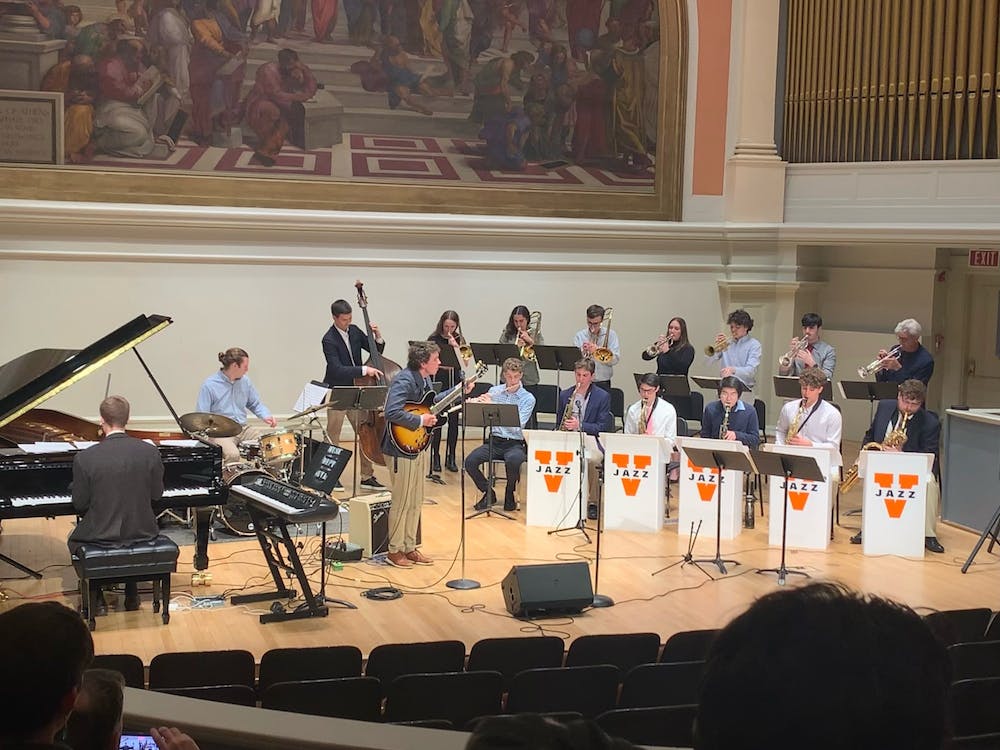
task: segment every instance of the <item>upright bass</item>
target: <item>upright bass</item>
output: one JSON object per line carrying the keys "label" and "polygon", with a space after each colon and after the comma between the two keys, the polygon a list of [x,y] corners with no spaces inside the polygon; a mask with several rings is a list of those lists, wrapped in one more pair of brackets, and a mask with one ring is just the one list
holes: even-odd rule
{"label": "upright bass", "polygon": [[[387,385],[401,370],[400,365],[381,354],[376,343],[369,316],[367,297],[364,290],[362,281],[358,280],[355,284],[357,291],[357,303],[363,314],[370,355],[365,364],[382,372],[382,376],[364,376],[354,379],[354,385],[361,387],[379,385]],[[359,445],[364,455],[375,464],[386,465],[386,461],[381,448],[381,442],[386,426],[384,414],[379,411],[361,413],[357,424]]]}

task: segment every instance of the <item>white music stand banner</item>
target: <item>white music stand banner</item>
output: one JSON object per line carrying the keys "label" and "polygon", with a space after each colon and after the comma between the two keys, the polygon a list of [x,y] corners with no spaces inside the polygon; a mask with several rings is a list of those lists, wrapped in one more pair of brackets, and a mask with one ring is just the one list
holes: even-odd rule
{"label": "white music stand banner", "polygon": [[604,507],[603,528],[609,530],[659,532],[663,526],[666,472],[665,467],[672,451],[672,444],[662,437],[642,434],[602,433],[599,438],[604,448]]}
{"label": "white music stand banner", "polygon": [[[579,511],[578,492],[581,488],[579,455],[580,437],[579,432],[542,430],[523,430],[527,445],[526,507],[525,520],[526,526],[538,526],[553,528],[569,525],[576,522]],[[584,460],[582,481],[583,507],[585,513],[588,499],[588,467]],[[592,457],[599,450],[593,437],[585,434],[585,454]]]}
{"label": "white music stand banner", "polygon": [[[787,529],[786,546],[790,548],[826,550],[829,545],[832,500],[838,476],[832,475],[835,449],[800,446],[764,444],[760,450],[782,454],[808,456],[815,459],[826,481],[821,482],[802,480],[791,477],[788,496],[789,514]],[[769,527],[768,542],[770,546],[781,547],[782,526],[784,511],[784,478],[772,477],[769,483]]]}
{"label": "white music stand banner", "polygon": [[926,501],[926,488],[933,464],[934,454],[900,452],[862,451],[859,455],[859,472],[864,478],[863,513],[863,551],[865,555],[891,554],[909,557],[924,557]]}
{"label": "white music stand banner", "polygon": [[[746,451],[746,446],[729,441],[692,437],[678,437],[677,442],[680,452],[679,502],[678,520],[680,533],[685,533],[693,522],[696,528],[701,520],[700,535],[712,537],[716,535],[716,503],[719,469],[698,467],[691,463],[683,449],[688,446],[710,450],[731,451],[738,447]],[[734,539],[742,532],[742,503],[743,471],[726,470],[722,473],[721,496],[721,524],[719,534],[720,539]]]}

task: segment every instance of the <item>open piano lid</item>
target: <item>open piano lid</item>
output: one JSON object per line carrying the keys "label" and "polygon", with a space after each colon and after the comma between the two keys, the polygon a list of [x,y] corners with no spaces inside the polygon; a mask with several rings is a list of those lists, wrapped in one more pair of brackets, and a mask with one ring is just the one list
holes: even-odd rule
{"label": "open piano lid", "polygon": [[7,424],[158,332],[172,323],[170,317],[159,315],[140,315],[82,350],[64,349],[39,349],[20,356],[0,367],[0,428]]}

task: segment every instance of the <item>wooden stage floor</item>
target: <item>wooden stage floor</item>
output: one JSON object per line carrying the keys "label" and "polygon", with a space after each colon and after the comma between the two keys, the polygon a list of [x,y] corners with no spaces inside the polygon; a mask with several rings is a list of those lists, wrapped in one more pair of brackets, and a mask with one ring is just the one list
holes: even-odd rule
{"label": "wooden stage floor", "polygon": [[[377,644],[456,638],[469,646],[483,637],[553,634],[570,639],[583,634],[653,631],[663,639],[680,630],[721,627],[756,598],[779,588],[773,575],[757,575],[757,569],[778,566],[781,550],[767,545],[767,520],[758,517],[756,528],[722,544],[723,556],[740,561],[723,577],[714,566],[679,565],[689,534],[672,523],[656,534],[606,532],[602,538],[599,592],[612,597],[616,605],[577,616],[527,622],[512,618],[505,609],[498,584],[514,564],[585,560],[593,566],[596,548],[575,531],[548,536],[546,529],[525,527],[521,510],[512,522],[492,515],[466,522],[467,548],[464,576],[481,582],[481,588],[468,591],[449,590],[444,582],[462,576],[459,549],[461,518],[458,476],[445,472],[446,486],[428,484],[427,494],[438,502],[423,506],[423,551],[436,559],[436,565],[405,570],[368,562],[346,564],[342,572],[329,571],[326,596],[356,603],[357,610],[332,609],[328,617],[260,625],[257,616],[268,604],[191,609],[188,594],[200,596],[269,589],[268,571],[256,540],[210,544],[212,585],[190,587],[192,548],[182,548],[181,563],[173,581],[172,620],[166,627],[152,613],[147,596],[139,612],[116,612],[98,619],[94,636],[98,653],[135,653],[147,663],[157,652],[243,648],[257,656],[275,647],[356,644],[366,655]],[[982,550],[967,575],[959,572],[978,535],[939,523],[939,537],[947,552],[915,560],[893,557],[866,557],[848,540],[859,526],[860,516],[843,516],[827,552],[789,551],[788,566],[808,573],[812,580],[837,580],[855,588],[900,600],[923,613],[932,610],[996,605],[1000,584],[1000,555]],[[0,562],[0,589],[6,596],[0,610],[26,600],[51,598],[76,607],[79,599],[65,544],[72,519],[7,521],[0,536],[0,552],[45,572],[42,581],[16,577],[19,572]],[[304,536],[302,557],[318,587],[319,539]],[[360,595],[364,589],[389,585],[400,587],[405,596],[395,601],[371,601]],[[695,546],[695,557],[714,557],[715,539],[702,536]],[[843,513],[859,505],[859,488],[842,501]],[[468,505],[478,498],[470,481]],[[800,585],[804,578],[792,576],[787,585]]]}

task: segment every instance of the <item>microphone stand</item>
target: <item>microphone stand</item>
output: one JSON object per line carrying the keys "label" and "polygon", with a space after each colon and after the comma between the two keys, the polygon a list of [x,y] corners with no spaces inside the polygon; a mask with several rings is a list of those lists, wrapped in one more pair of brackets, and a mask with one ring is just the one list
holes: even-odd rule
{"label": "microphone stand", "polygon": [[585,522],[583,494],[584,471],[586,466],[584,433],[583,428],[581,403],[577,401],[579,445],[578,452],[579,461],[578,472],[578,491],[577,495],[578,505],[578,520],[573,526],[569,527],[554,529],[547,532],[549,535],[568,530],[578,530],[583,534],[588,544],[591,542]]}
{"label": "microphone stand", "polygon": [[598,490],[598,512],[596,533],[597,539],[595,552],[595,556],[594,595],[592,605],[593,608],[607,608],[615,605],[614,600],[609,596],[598,593],[599,587],[599,573],[601,554],[601,539],[603,532],[603,492],[604,484],[601,483]]}
{"label": "microphone stand", "polygon": [[460,512],[461,516],[460,539],[461,558],[460,567],[460,577],[446,582],[446,586],[450,588],[464,590],[479,588],[481,584],[477,580],[466,578],[465,574],[466,556],[466,471],[465,467],[466,451],[465,434],[466,422],[464,418],[466,397],[464,382],[464,373],[461,373],[461,381],[463,385],[460,398],[460,411],[456,412],[454,418],[458,418],[459,413],[463,416],[461,426],[462,460],[460,471]]}

